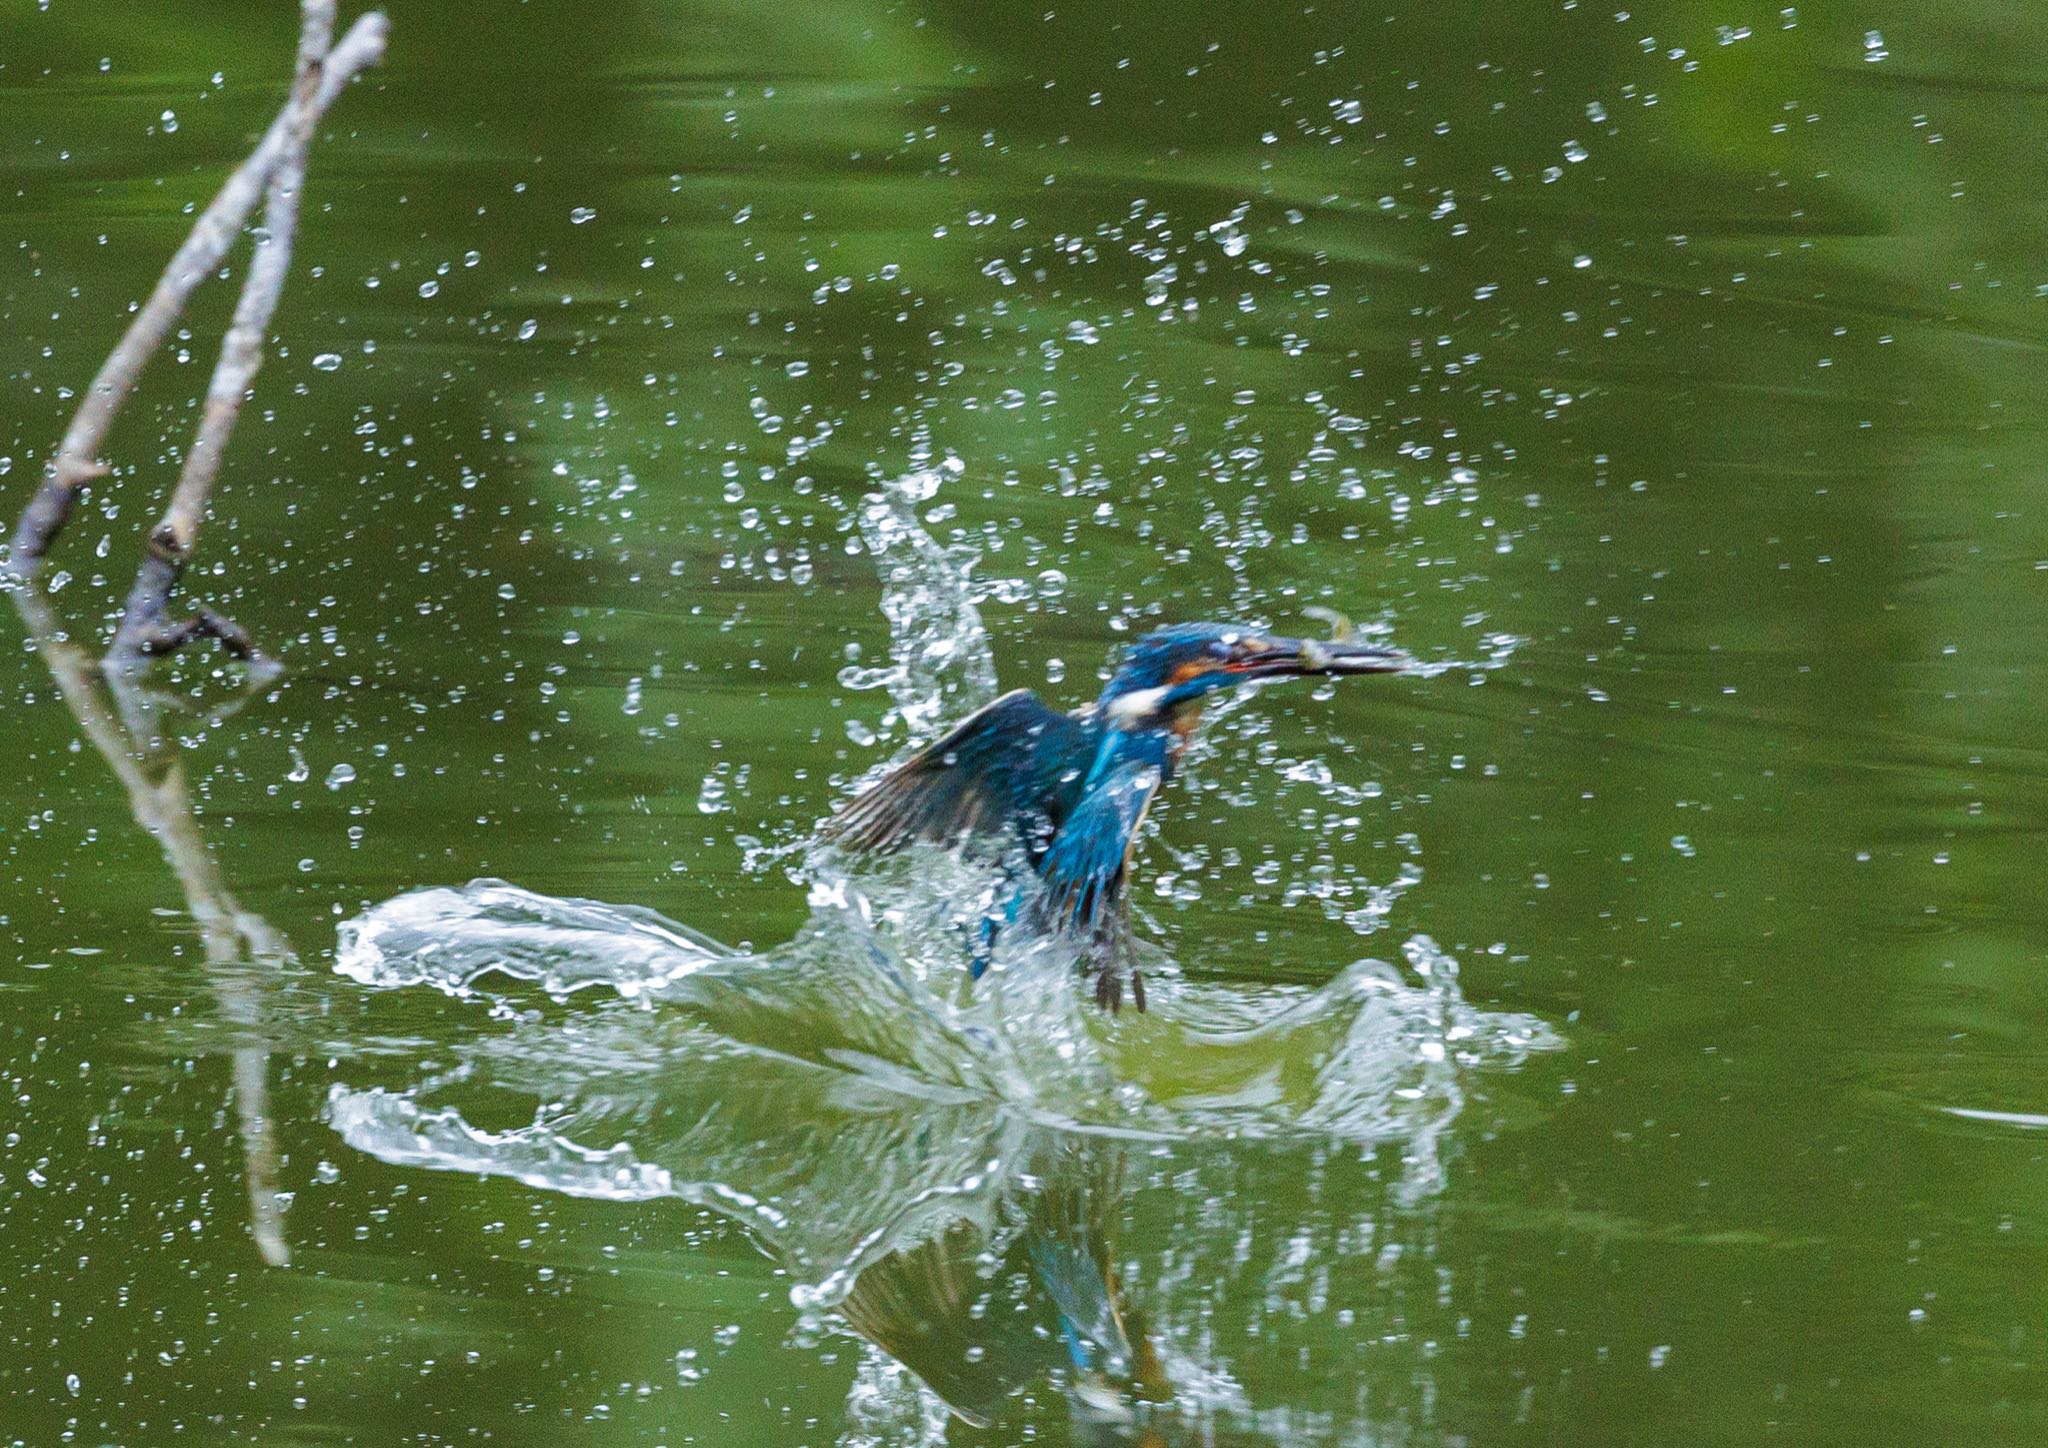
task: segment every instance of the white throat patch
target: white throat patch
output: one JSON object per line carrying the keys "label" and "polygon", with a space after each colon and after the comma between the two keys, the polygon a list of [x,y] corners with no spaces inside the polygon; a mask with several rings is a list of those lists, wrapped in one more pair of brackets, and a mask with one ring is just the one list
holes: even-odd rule
{"label": "white throat patch", "polygon": [[1154,715],[1170,692],[1168,687],[1163,686],[1137,691],[1121,696],[1110,702],[1105,711],[1108,718],[1117,725],[1129,725]]}

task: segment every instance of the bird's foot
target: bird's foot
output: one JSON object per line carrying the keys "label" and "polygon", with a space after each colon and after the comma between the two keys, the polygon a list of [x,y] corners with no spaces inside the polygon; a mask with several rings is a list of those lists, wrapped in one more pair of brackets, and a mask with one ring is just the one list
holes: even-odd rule
{"label": "bird's foot", "polygon": [[1108,1010],[1113,1014],[1120,1013],[1122,994],[1121,972],[1114,966],[1104,965],[1097,971],[1095,995],[1098,1007]]}
{"label": "bird's foot", "polygon": [[[1123,1004],[1125,983],[1123,970],[1118,966],[1106,964],[1098,968],[1095,984],[1096,1005],[1118,1015]],[[1147,1009],[1147,996],[1142,973],[1133,968],[1130,974],[1131,999],[1135,1009],[1142,1013]]]}

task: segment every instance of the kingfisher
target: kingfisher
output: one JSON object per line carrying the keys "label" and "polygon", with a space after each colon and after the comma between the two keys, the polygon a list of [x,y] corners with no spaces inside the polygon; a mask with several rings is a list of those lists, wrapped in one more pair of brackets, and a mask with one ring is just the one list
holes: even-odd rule
{"label": "kingfisher", "polygon": [[[1291,638],[1228,622],[1182,623],[1159,628],[1130,646],[1096,701],[1069,712],[1056,711],[1027,688],[1010,691],[964,719],[859,795],[821,827],[823,837],[852,852],[888,853],[919,841],[1024,863],[1039,881],[1035,892],[1021,876],[979,926],[970,967],[976,979],[986,970],[998,934],[1017,927],[1075,940],[1103,1008],[1121,1009],[1130,935],[1125,894],[1136,840],[1156,794],[1172,777],[1215,691],[1279,678],[1399,673],[1414,666],[1413,657],[1394,647],[1356,640],[1342,616],[1319,609],[1335,624],[1333,639]],[[1142,974],[1128,970],[1135,1008],[1146,1006]]]}

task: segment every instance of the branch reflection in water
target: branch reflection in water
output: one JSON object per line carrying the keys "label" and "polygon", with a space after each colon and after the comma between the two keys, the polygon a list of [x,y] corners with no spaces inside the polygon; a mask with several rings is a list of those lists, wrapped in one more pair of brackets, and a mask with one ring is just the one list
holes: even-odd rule
{"label": "branch reflection in water", "polygon": [[106,671],[65,633],[39,586],[21,582],[10,593],[32,641],[84,735],[124,786],[135,822],[156,839],[184,895],[187,912],[198,927],[208,968],[207,981],[220,1015],[242,1042],[233,1051],[234,1100],[242,1142],[253,1238],[265,1262],[282,1267],[290,1258],[283,1231],[284,1199],[277,1190],[277,1153],[268,1101],[268,1066],[260,986],[240,965],[275,966],[294,960],[288,942],[259,915],[244,908],[230,891],[192,816],[181,753],[164,739],[156,718],[165,701],[125,671]]}

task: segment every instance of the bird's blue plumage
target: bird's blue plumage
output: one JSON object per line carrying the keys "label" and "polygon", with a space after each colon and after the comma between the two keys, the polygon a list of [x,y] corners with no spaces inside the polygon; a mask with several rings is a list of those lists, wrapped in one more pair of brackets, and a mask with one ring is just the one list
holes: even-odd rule
{"label": "bird's blue plumage", "polygon": [[1052,923],[1086,937],[1101,933],[1122,885],[1135,836],[1154,795],[1172,767],[1166,740],[1157,735],[1106,730],[1081,798],[1066,817],[1038,866]]}
{"label": "bird's blue plumage", "polygon": [[[1162,627],[1132,645],[1096,702],[1070,714],[1054,711],[1026,689],[1008,693],[964,720],[861,795],[825,826],[827,835],[849,849],[882,852],[921,840],[953,847],[990,842],[1001,855],[1018,848],[1043,885],[1030,903],[1021,887],[1008,895],[978,933],[971,967],[979,977],[999,934],[1025,920],[1037,929],[1076,937],[1097,959],[1099,1000],[1114,1008],[1121,1000],[1122,976],[1113,956],[1124,937],[1123,896],[1134,842],[1157,790],[1167,781],[1197,722],[1203,699],[1217,687],[1289,675],[1396,672],[1409,661],[1399,651],[1349,641],[1288,640],[1237,624],[1203,623]],[[1133,978],[1137,1004],[1143,1007],[1143,983]]]}

